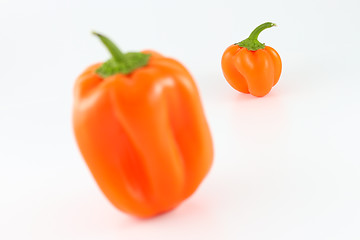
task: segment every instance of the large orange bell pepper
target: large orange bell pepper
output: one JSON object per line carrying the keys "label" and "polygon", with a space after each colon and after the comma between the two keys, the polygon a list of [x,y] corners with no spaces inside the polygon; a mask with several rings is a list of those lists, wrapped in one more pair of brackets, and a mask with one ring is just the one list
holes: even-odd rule
{"label": "large orange bell pepper", "polygon": [[123,54],[107,37],[95,33],[111,52],[112,58],[103,64],[99,63],[89,67],[78,78],[75,84],[75,97],[73,109],[73,123],[76,139],[81,152],[97,183],[110,202],[124,212],[141,217],[150,217],[169,210],[175,207],[194,192],[207,174],[212,164],[213,154],[212,140],[200,100],[197,88],[191,76],[184,66],[175,60],[151,51]]}
{"label": "large orange bell pepper", "polygon": [[258,35],[265,29],[276,25],[273,23],[267,22],[259,26],[250,34],[249,38],[228,47],[223,54],[221,63],[224,76],[228,83],[235,89],[244,93],[249,93],[255,96],[260,97],[264,96],[269,93],[272,88],[279,80],[282,68],[282,63],[279,54],[272,48],[258,41]]}

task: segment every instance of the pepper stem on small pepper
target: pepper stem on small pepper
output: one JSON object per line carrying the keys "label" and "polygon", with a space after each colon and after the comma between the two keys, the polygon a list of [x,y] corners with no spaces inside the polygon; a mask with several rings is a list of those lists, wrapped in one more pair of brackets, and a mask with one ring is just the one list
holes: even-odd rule
{"label": "pepper stem on small pepper", "polygon": [[263,49],[265,48],[265,44],[264,43],[260,43],[257,38],[258,38],[259,34],[264,30],[271,27],[276,26],[276,24],[275,23],[267,22],[260,25],[253,30],[248,38],[242,41],[235,44],[236,45],[246,48],[251,51],[255,51],[259,49]]}
{"label": "pepper stem on small pepper", "polygon": [[150,58],[150,54],[146,54],[139,52],[132,52],[124,53],[108,38],[103,35],[96,32],[91,32],[97,36],[109,51],[112,57],[107,61],[100,66],[96,71],[96,73],[105,78],[117,74],[129,74],[135,70],[148,64]]}

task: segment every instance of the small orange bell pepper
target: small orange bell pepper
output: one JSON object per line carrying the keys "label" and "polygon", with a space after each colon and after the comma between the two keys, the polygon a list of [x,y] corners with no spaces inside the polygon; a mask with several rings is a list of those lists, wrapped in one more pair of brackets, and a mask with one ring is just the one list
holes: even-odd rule
{"label": "small orange bell pepper", "polygon": [[185,67],[177,61],[163,56],[152,51],[123,53],[105,36],[95,33],[110,51],[112,58],[103,64],[99,63],[89,67],[76,80],[74,92],[73,119],[73,125],[76,139],[80,150],[87,164],[99,187],[114,206],[126,213],[140,217],[150,217],[173,209],[194,192],[207,174],[212,164],[213,154],[212,140],[200,100],[197,88],[191,76]]}
{"label": "small orange bell pepper", "polygon": [[282,63],[279,54],[272,48],[258,41],[257,39],[260,32],[267,28],[275,26],[274,23],[267,22],[259,26],[250,34],[249,38],[228,47],[223,54],[221,63],[224,76],[228,83],[235,89],[243,93],[249,93],[255,96],[260,97],[264,96],[269,93],[272,88],[279,80],[282,68]]}

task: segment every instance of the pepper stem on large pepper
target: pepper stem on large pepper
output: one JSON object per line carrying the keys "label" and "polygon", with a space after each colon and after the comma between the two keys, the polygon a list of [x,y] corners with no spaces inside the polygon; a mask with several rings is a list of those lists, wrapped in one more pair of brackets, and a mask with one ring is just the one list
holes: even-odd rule
{"label": "pepper stem on large pepper", "polygon": [[103,35],[96,32],[92,33],[97,36],[109,51],[112,57],[112,58],[107,61],[100,66],[96,71],[97,74],[104,78],[117,74],[130,74],[135,70],[146,65],[150,58],[150,54],[146,54],[139,52],[133,52],[123,53],[110,39]]}
{"label": "pepper stem on large pepper", "polygon": [[124,55],[120,50],[110,39],[103,35],[96,32],[92,32],[93,34],[97,36],[109,51],[111,53],[112,57],[118,61],[122,61],[124,59]]}

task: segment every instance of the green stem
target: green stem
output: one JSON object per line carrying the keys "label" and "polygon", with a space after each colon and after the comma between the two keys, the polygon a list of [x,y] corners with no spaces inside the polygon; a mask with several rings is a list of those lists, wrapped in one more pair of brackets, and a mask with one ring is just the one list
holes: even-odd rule
{"label": "green stem", "polygon": [[103,35],[96,32],[92,33],[97,36],[106,47],[109,51],[111,53],[112,57],[101,65],[95,72],[99,75],[104,78],[117,74],[129,74],[135,70],[142,67],[146,66],[148,63],[151,55],[140,52],[134,52],[122,53],[118,47],[109,39]]}
{"label": "green stem", "polygon": [[267,23],[264,23],[255,28],[252,32],[249,37],[249,39],[252,39],[257,40],[258,37],[261,32],[266,29],[271,27],[276,26],[276,24],[269,22],[265,22]]}
{"label": "green stem", "polygon": [[95,35],[100,39],[109,51],[114,59],[117,61],[123,61],[124,59],[124,55],[116,45],[109,39],[103,35],[96,32],[91,32]]}
{"label": "green stem", "polygon": [[265,48],[265,44],[258,41],[258,37],[261,32],[266,29],[271,27],[276,26],[276,24],[269,22],[267,22],[260,25],[253,30],[248,38],[238,43],[235,44],[238,45],[238,46],[246,48],[251,51],[255,51],[259,49],[263,49]]}

